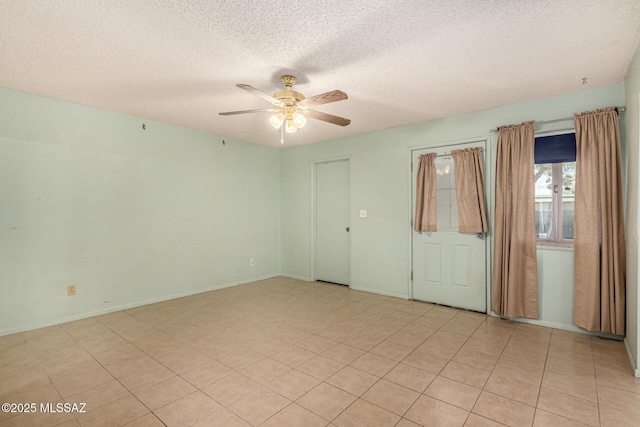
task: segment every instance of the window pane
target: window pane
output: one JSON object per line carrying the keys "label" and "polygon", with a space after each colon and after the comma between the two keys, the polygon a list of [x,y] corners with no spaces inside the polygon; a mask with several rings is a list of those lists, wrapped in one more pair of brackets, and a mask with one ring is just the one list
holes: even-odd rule
{"label": "window pane", "polygon": [[552,185],[552,164],[549,163],[545,164],[534,164],[535,182],[535,216],[537,237],[540,239],[547,239],[551,237],[551,233],[553,220]]}
{"label": "window pane", "polygon": [[439,231],[457,231],[458,227],[457,206],[455,192],[455,180],[453,159],[449,157],[436,158],[434,162],[436,168],[437,178],[436,201],[437,199],[436,216],[436,226]]}
{"label": "window pane", "polygon": [[562,220],[563,224],[562,229],[562,239],[573,240],[574,201],[576,162],[571,162],[569,163],[563,163],[562,168]]}

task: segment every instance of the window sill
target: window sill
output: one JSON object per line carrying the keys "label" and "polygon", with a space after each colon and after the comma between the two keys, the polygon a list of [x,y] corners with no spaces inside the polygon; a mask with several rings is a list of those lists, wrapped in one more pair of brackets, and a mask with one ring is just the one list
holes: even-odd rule
{"label": "window sill", "polygon": [[542,241],[538,240],[537,243],[537,249],[546,250],[573,251],[574,248],[573,243],[557,242]]}

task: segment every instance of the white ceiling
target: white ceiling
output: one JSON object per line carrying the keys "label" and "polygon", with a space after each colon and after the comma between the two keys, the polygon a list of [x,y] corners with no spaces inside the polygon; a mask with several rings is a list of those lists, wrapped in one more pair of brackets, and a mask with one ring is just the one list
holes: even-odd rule
{"label": "white ceiling", "polygon": [[270,107],[268,103],[234,86],[238,83],[250,84],[268,93],[283,89],[279,77],[287,72],[299,77],[295,88],[308,97],[334,89],[346,91],[348,100],[316,107],[320,111],[349,118],[352,122],[347,128],[312,120],[296,134],[284,136],[286,145],[298,145],[409,124],[582,89],[621,82],[640,39],[640,0],[353,0],[269,0],[257,1],[237,0],[0,0],[0,86],[273,146],[279,146],[279,135],[268,123],[268,114],[218,116],[218,112]]}

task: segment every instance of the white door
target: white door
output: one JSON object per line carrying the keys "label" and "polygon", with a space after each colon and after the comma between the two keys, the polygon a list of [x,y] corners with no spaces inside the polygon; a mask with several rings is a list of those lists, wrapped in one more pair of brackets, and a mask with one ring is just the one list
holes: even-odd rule
{"label": "white door", "polygon": [[315,164],[315,242],[315,279],[323,281],[346,285],[350,285],[350,220],[349,216],[350,204],[350,198],[349,159],[328,162],[320,162]]}
{"label": "white door", "polygon": [[479,146],[484,148],[484,141],[480,142],[412,151],[413,172],[412,177],[412,211],[415,216],[415,192],[419,155],[431,152],[436,152],[435,162],[437,173],[437,214],[436,218],[437,232],[412,232],[413,259],[412,263],[413,279],[412,283],[413,299],[478,311],[486,313],[486,242],[483,235],[459,234],[455,193],[455,171],[453,165],[453,160],[449,154],[452,149],[470,148]]}

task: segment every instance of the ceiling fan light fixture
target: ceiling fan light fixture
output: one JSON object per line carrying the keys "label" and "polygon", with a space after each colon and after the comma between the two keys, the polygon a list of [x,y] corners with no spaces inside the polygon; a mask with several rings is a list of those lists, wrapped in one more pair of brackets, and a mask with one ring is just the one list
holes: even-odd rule
{"label": "ceiling fan light fixture", "polygon": [[295,124],[293,120],[287,120],[286,122],[285,131],[288,133],[295,133],[297,130],[298,129]]}
{"label": "ceiling fan light fixture", "polygon": [[279,113],[274,115],[270,118],[269,122],[275,129],[279,129],[281,126],[284,120],[285,119],[283,114]]}
{"label": "ceiling fan light fixture", "polygon": [[304,127],[305,126],[307,121],[306,119],[302,114],[298,113],[294,113],[292,117],[294,125],[299,129]]}

